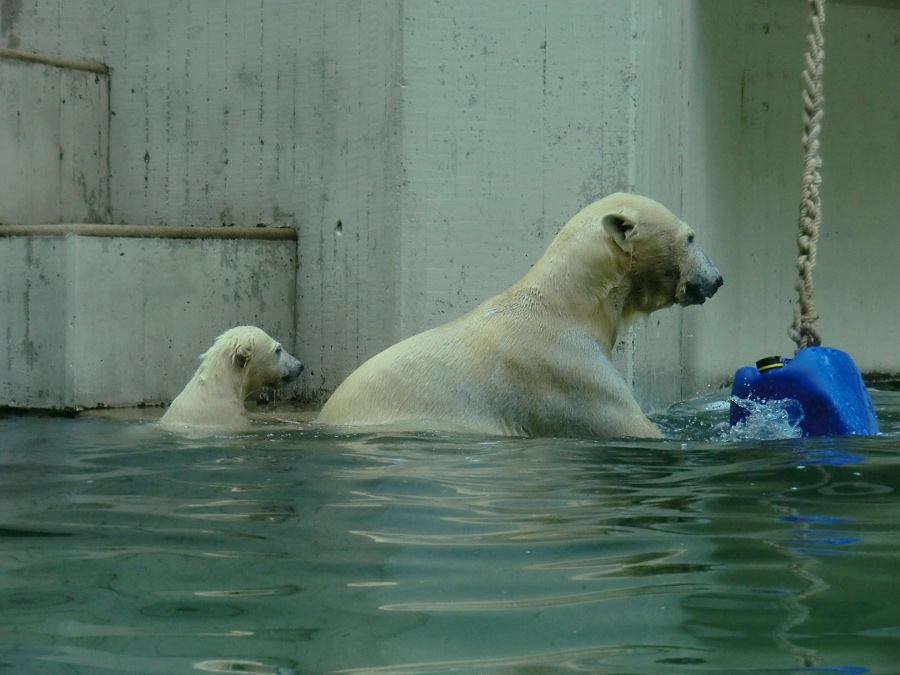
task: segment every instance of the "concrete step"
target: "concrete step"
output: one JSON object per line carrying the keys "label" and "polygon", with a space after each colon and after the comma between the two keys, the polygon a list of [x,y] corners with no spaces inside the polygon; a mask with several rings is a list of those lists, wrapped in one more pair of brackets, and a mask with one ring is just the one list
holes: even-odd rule
{"label": "concrete step", "polygon": [[0,226],[0,332],[6,347],[0,350],[0,407],[66,410],[163,404],[177,395],[197,366],[197,356],[208,348],[215,337],[234,325],[257,324],[295,354],[295,298],[297,259],[297,232],[289,228],[187,227],[75,224]]}

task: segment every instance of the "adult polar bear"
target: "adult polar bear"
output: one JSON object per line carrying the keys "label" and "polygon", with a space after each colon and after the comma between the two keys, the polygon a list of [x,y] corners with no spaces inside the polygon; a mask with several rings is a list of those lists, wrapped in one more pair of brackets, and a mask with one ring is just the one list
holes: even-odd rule
{"label": "adult polar bear", "polygon": [[722,276],[695,242],[693,230],[660,204],[646,197],[617,193],[587,206],[564,226],[532,269],[512,287],[457,319],[399,342],[364,363],[339,386],[318,415],[318,422],[329,425],[358,426],[385,425],[393,429],[461,430],[506,435],[598,437],[660,437],[661,431],[641,411],[630,390],[609,359],[618,334],[634,317],[676,304],[701,304],[723,284]]}

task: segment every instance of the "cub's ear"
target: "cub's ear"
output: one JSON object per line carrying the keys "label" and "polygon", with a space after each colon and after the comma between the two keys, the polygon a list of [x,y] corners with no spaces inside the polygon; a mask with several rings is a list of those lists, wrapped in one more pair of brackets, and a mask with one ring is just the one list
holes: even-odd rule
{"label": "cub's ear", "polygon": [[602,224],[604,229],[619,248],[626,253],[632,253],[631,237],[635,229],[635,222],[624,209],[607,213],[602,217]]}
{"label": "cub's ear", "polygon": [[232,362],[237,370],[243,370],[249,361],[251,356],[251,351],[250,347],[243,345],[238,345],[235,349],[232,355]]}

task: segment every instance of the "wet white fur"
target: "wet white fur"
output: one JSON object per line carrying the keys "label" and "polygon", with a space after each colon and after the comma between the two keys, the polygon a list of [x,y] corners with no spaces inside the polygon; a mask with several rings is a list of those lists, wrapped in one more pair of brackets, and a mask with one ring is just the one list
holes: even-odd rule
{"label": "wet white fur", "polygon": [[415,430],[458,430],[509,435],[600,437],[658,437],[661,431],[642,413],[628,385],[609,361],[617,336],[635,317],[675,304],[697,304],[713,294],[721,283],[721,276],[695,242],[692,229],[655,201],[634,195],[616,194],[589,205],[564,226],[537,263],[518,283],[458,319],[401,341],[365,362],[339,386],[318,416],[319,424]]}
{"label": "wet white fur", "polygon": [[296,378],[302,369],[302,365],[273,339],[262,330],[254,326],[239,326],[222,333],[202,356],[200,365],[182,392],[177,396],[161,419],[160,424],[167,428],[208,427],[229,431],[241,430],[249,426],[243,402],[249,395],[266,387],[277,388]]}

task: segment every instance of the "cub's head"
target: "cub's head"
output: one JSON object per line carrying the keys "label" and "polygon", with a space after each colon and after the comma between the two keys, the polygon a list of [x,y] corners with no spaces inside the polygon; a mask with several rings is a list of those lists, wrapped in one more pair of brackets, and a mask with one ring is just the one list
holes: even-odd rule
{"label": "cub's head", "polygon": [[223,364],[239,376],[244,397],[263,388],[278,388],[296,379],[303,369],[303,365],[278,343],[262,330],[254,326],[238,326],[227,331],[218,337],[205,357],[216,355],[220,357]]}
{"label": "cub's head", "polygon": [[615,294],[621,305],[624,316],[655,311],[677,303],[682,306],[701,304],[715,293],[723,283],[722,276],[697,243],[693,230],[664,207],[651,199],[636,195],[617,193],[587,206],[571,223],[579,224],[571,245],[578,248],[577,255],[603,279],[605,288],[600,291]]}

